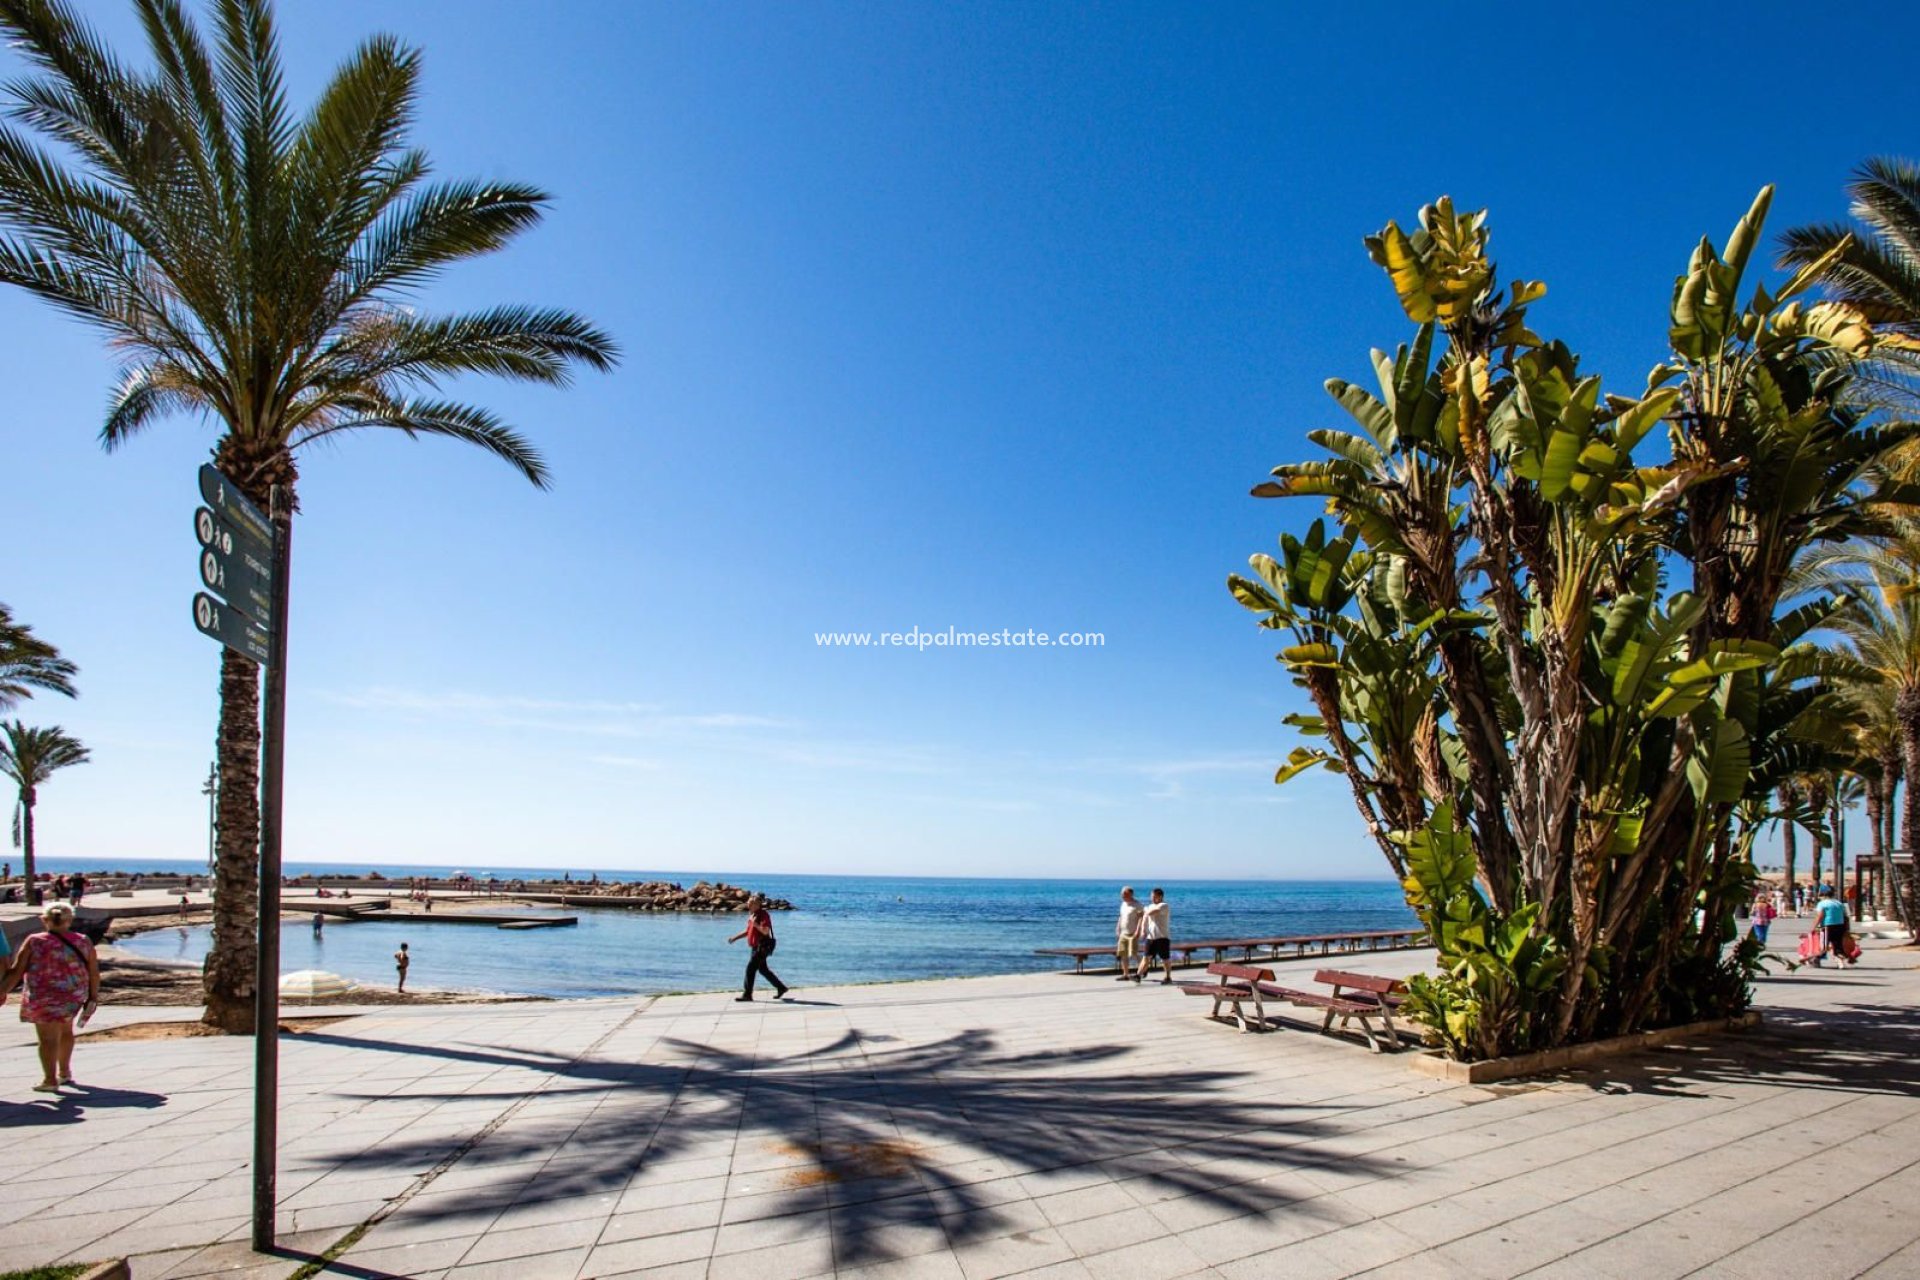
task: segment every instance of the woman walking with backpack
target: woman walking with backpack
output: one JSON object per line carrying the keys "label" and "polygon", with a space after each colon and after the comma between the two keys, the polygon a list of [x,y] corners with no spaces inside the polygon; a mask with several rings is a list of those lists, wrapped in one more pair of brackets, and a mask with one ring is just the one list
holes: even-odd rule
{"label": "woman walking with backpack", "polygon": [[745,973],[743,993],[735,1002],[752,1002],[757,975],[764,976],[776,989],[776,999],[785,999],[789,987],[767,966],[767,960],[775,950],[776,944],[771,916],[762,895],[756,894],[749,900],[749,912],[746,929],[728,939],[729,945],[744,938],[749,942],[750,956]]}
{"label": "woman walking with backpack", "polygon": [[97,1004],[101,986],[98,962],[88,938],[71,930],[75,912],[69,904],[57,902],[47,906],[39,916],[46,929],[27,937],[0,976],[0,1006],[24,978],[26,989],[20,1020],[34,1024],[44,1079],[33,1091],[53,1094],[61,1086],[75,1087],[71,1064],[77,1015],[83,1022]]}

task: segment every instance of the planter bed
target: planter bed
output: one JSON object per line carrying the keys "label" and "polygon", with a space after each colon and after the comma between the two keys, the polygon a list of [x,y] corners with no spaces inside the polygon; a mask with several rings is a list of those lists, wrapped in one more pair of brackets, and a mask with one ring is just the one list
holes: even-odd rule
{"label": "planter bed", "polygon": [[1546,1074],[1706,1035],[1745,1030],[1761,1025],[1761,1013],[1752,1009],[1743,1015],[1664,1028],[1528,1054],[1468,1063],[1453,1061],[1428,1052],[1415,1055],[1409,1061],[1415,1073],[1457,1084],[1480,1084],[1520,1077]]}

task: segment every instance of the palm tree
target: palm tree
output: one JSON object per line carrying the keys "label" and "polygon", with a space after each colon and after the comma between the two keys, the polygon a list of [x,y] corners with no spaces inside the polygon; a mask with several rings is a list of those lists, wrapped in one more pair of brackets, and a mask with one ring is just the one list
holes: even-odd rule
{"label": "palm tree", "polygon": [[[1920,847],[1920,788],[1912,784],[1920,777],[1920,597],[1914,566],[1920,563],[1920,544],[1904,539],[1893,543],[1846,550],[1829,556],[1806,570],[1805,580],[1823,589],[1846,593],[1850,605],[1830,622],[1852,657],[1877,678],[1882,696],[1890,702],[1893,730],[1899,746],[1898,764],[1908,784],[1901,789],[1900,826],[1905,848]],[[1909,910],[1920,910],[1920,905],[1908,903]]]}
{"label": "palm tree", "polygon": [[18,792],[14,836],[16,845],[22,846],[28,903],[36,905],[41,901],[35,874],[34,808],[37,802],[37,788],[62,768],[87,762],[90,756],[86,748],[59,728],[29,728],[19,721],[0,723],[0,774],[15,782]]}
{"label": "palm tree", "polygon": [[1790,779],[1779,784],[1777,789],[1782,837],[1783,876],[1789,907],[1793,903],[1797,877],[1797,829],[1802,797],[1798,780]]}
{"label": "palm tree", "polygon": [[[1855,774],[1837,771],[1832,777],[1829,797],[1828,823],[1833,833],[1832,882],[1838,892],[1843,892],[1847,873],[1847,828],[1846,815],[1851,808],[1864,802],[1866,795],[1865,782]],[[1857,908],[1863,912],[1866,904],[1860,903]]]}
{"label": "palm tree", "polygon": [[1874,362],[1880,398],[1911,410],[1920,410],[1920,164],[1893,158],[1873,158],[1861,165],[1847,189],[1856,226],[1835,222],[1794,228],[1783,235],[1782,264],[1802,267],[1836,254],[1819,275],[1832,298],[1852,307],[1874,326]]}
{"label": "palm tree", "polygon": [[[515,305],[440,317],[415,311],[417,293],[450,265],[499,250],[539,220],[549,197],[527,184],[489,181],[429,182],[426,154],[405,144],[419,91],[420,55],[387,36],[369,38],[339,68],[306,114],[297,117],[284,94],[281,57],[268,0],[214,0],[211,43],[178,0],[134,0],[156,70],[133,69],[108,50],[63,0],[0,0],[0,28],[38,73],[8,86],[12,117],[41,138],[0,129],[0,277],[104,331],[127,362],[101,432],[110,450],[167,413],[194,414],[220,427],[214,464],[263,509],[279,485],[290,522],[301,450],[317,442],[376,427],[462,441],[492,452],[544,488],[545,464],[524,438],[484,408],[435,394],[442,380],[478,373],[564,386],[576,364],[606,371],[618,357],[611,339],[572,312]],[[229,650],[221,660],[219,853],[213,947],[205,971],[208,1022],[232,1031],[251,1031],[257,901],[259,695],[257,666]]]}
{"label": "palm tree", "polygon": [[77,666],[62,658],[54,646],[34,636],[29,626],[14,622],[6,605],[0,603],[0,710],[8,709],[37,690],[76,696],[71,677],[77,674]]}

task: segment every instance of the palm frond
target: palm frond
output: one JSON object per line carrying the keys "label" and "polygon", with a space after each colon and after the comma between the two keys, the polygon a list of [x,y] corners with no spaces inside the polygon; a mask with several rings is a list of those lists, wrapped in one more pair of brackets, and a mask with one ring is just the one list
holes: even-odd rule
{"label": "palm frond", "polygon": [[480,407],[444,401],[410,400],[369,407],[367,412],[303,429],[292,443],[296,450],[319,440],[347,432],[383,428],[401,431],[410,437],[431,436],[460,440],[498,456],[523,474],[537,488],[546,489],[550,483],[548,470],[539,453],[522,435],[508,427],[493,413]]}
{"label": "palm frond", "polygon": [[14,621],[6,606],[0,603],[0,708],[8,707],[38,691],[58,693],[70,697],[77,696],[72,682],[78,671],[75,664],[61,657],[56,647],[34,635],[31,627]]}
{"label": "palm frond", "polygon": [[431,185],[415,192],[372,225],[364,235],[343,278],[345,304],[349,306],[379,292],[416,288],[455,262],[500,250],[519,233],[537,224],[549,199],[545,192],[524,184],[476,182]]}

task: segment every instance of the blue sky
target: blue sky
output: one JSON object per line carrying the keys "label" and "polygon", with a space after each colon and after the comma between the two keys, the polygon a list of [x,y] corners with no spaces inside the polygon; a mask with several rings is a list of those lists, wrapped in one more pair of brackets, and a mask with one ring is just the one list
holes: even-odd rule
{"label": "blue sky", "polygon": [[[1441,194],[1490,210],[1503,270],[1550,282],[1533,320],[1629,392],[1659,356],[1670,284],[1702,233],[1720,239],[1763,182],[1780,184],[1772,228],[1839,215],[1848,170],[1872,153],[1920,154],[1920,84],[1861,66],[1920,37],[1920,13],[1881,12],[1864,46],[1821,33],[1804,5],[1485,7],[1480,14],[1335,6],[667,5],[300,1],[280,6],[292,88],[303,102],[359,37],[389,30],[426,52],[425,99],[415,133],[444,175],[525,178],[557,194],[552,217],[508,252],[450,275],[425,302],[444,309],[521,300],[577,307],[621,340],[624,366],[569,390],[472,387],[540,442],[557,477],[545,495],[478,452],[367,435],[306,458],[295,548],[287,847],[289,860],[987,875],[1306,876],[1381,873],[1337,778],[1270,784],[1298,700],[1223,578],[1315,511],[1245,497],[1272,464],[1310,454],[1303,431],[1339,420],[1320,382],[1366,375],[1366,349],[1401,341],[1407,325],[1359,240]],[[170,421],[111,457],[95,441],[114,365],[97,337],[20,295],[0,294],[5,559],[0,598],[83,666],[81,700],[27,703],[24,718],[64,724],[96,753],[42,790],[42,850],[58,855],[193,857],[203,850],[218,654],[192,627],[194,474],[215,437],[207,425]],[[1101,631],[1097,649],[852,650],[817,647],[815,631],[943,630]],[[88,6],[123,49],[136,41],[125,5]]]}

